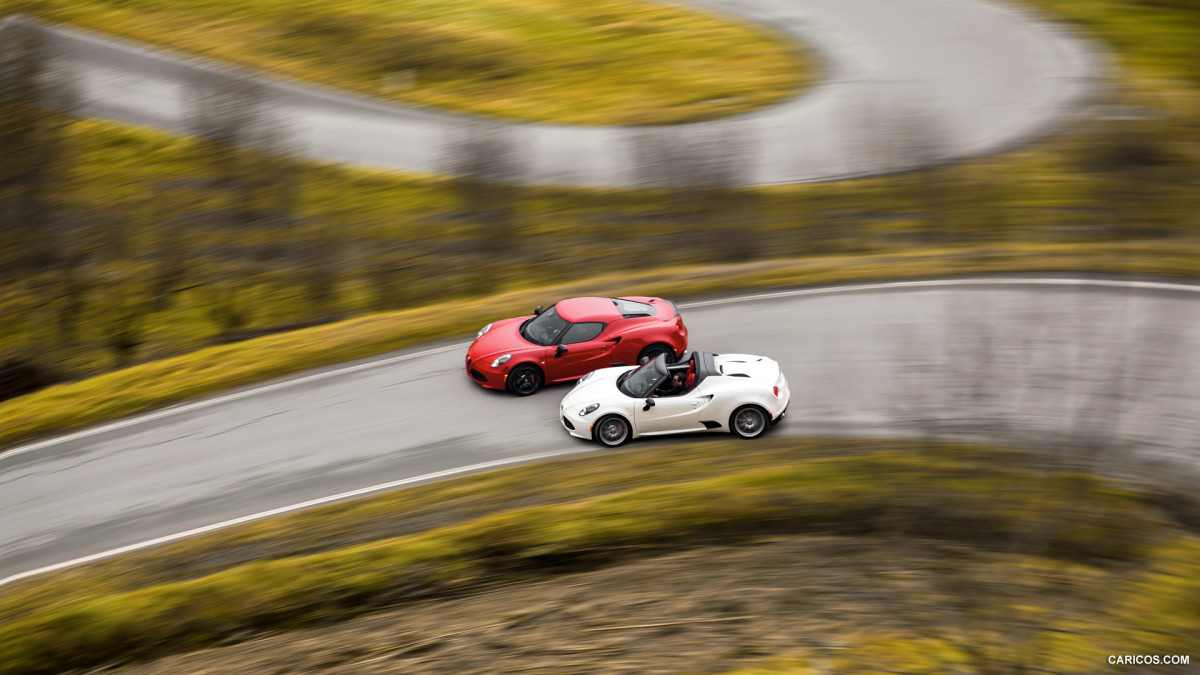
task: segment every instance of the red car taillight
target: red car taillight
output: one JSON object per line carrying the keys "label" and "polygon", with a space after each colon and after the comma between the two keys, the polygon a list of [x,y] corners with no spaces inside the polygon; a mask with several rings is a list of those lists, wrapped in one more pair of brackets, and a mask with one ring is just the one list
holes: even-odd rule
{"label": "red car taillight", "polygon": [[779,397],[779,389],[777,386],[772,388],[775,396],[778,397]]}

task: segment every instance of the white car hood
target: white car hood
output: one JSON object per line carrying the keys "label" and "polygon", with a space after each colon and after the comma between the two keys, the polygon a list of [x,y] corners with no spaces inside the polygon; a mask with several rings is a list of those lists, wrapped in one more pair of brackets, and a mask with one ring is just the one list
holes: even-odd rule
{"label": "white car hood", "polygon": [[629,400],[627,396],[620,392],[616,385],[616,381],[620,375],[635,368],[633,366],[598,369],[584,380],[580,380],[575,386],[563,399],[563,408],[569,408],[577,406],[581,408],[594,403],[605,403],[622,400]]}

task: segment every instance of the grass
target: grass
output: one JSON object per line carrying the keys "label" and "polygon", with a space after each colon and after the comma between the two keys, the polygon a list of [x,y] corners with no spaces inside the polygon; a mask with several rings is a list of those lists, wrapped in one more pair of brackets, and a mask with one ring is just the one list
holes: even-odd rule
{"label": "grass", "polygon": [[1200,37],[1200,6],[1193,0],[1165,0],[1161,2],[1142,0],[1021,0],[1022,4],[1038,9],[1044,14],[1064,21],[1097,38],[1113,57],[1112,65],[1117,66],[1111,83],[1114,87],[1101,103],[1132,107],[1151,118],[1173,117],[1183,121],[1184,128],[1190,127],[1200,112],[1200,59],[1196,58]]}
{"label": "grass", "polygon": [[[1129,574],[1130,588],[1112,588],[1113,598],[1135,603],[1151,624],[1185,626],[1195,618],[1194,589],[1169,575],[1194,571],[1197,539],[1163,517],[1139,494],[1093,478],[1038,464],[1037,458],[970,446],[878,442],[830,443],[779,441],[740,455],[746,445],[724,442],[623,452],[514,468],[324,508],[184,542],[95,568],[70,571],[27,582],[0,597],[0,672],[49,672],[190,649],[251,631],[296,627],[376,608],[709,544],[783,535],[829,535],[939,539],[1046,560],[1141,571]],[[449,511],[449,522],[380,540],[328,547],[315,553],[288,555],[286,549],[311,546],[321,535],[303,532],[311,524],[326,532],[346,532],[388,516],[417,524],[432,511]],[[202,575],[164,579],[154,570],[194,569],[253,539],[260,548],[282,539],[275,559],[237,562]],[[533,505],[512,487],[537,484]],[[545,476],[566,477],[561,487]]]}
{"label": "grass", "polygon": [[582,3],[565,0],[336,0],[332,2],[269,0],[248,3],[178,0],[173,2],[105,0],[3,0],[0,15],[25,10],[61,22],[286,77],[407,103],[516,120],[625,125],[662,124],[710,119],[765,107],[795,94],[814,77],[813,63],[800,46],[764,27],[677,5],[631,0],[598,0]]}
{"label": "grass", "polygon": [[1166,0],[1158,3],[1141,0],[1021,0],[1026,4],[1077,25],[1102,40],[1114,50],[1129,83],[1159,79],[1156,89],[1168,84],[1166,78],[1178,77],[1189,81],[1175,86],[1200,87],[1200,66],[1196,59],[1196,36],[1200,29],[1200,5],[1193,0]]}
{"label": "grass", "polygon": [[1195,274],[1200,248],[1151,242],[1144,244],[1053,245],[919,250],[902,255],[844,256],[796,260],[781,260],[737,265],[666,268],[638,275],[607,275],[564,284],[522,289],[487,297],[453,301],[401,311],[373,314],[340,322],[223,345],[129,367],[0,402],[0,449],[53,432],[65,431],[310,368],[329,365],[411,347],[429,341],[454,338],[466,339],[471,331],[497,318],[525,313],[563,297],[589,294],[614,295],[656,294],[673,298],[754,289],[865,280],[996,272],[1055,270],[1186,276]]}

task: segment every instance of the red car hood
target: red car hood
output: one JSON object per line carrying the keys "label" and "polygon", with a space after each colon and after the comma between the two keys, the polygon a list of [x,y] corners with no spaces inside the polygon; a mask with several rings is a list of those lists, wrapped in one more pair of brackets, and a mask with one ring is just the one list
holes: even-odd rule
{"label": "red car hood", "polygon": [[515,356],[526,351],[535,351],[544,349],[527,341],[520,335],[519,330],[522,324],[534,316],[530,315],[521,317],[500,320],[492,323],[492,327],[485,334],[474,341],[467,352],[472,362],[485,360],[490,361],[501,355],[510,353]]}

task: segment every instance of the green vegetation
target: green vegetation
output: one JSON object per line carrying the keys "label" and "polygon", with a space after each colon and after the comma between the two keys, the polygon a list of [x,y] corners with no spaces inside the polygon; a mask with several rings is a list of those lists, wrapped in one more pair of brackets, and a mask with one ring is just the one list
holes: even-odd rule
{"label": "green vegetation", "polygon": [[[725,191],[706,200],[690,194],[677,199],[661,191],[616,192],[540,189],[512,194],[511,221],[482,223],[456,180],[314,166],[286,180],[295,200],[282,226],[274,214],[239,229],[212,215],[224,203],[221,194],[194,187],[214,179],[195,141],[91,122],[75,126],[77,163],[62,181],[60,208],[90,215],[76,233],[50,243],[64,261],[40,266],[13,283],[0,283],[1,340],[7,352],[32,351],[46,365],[73,377],[100,372],[125,363],[161,358],[240,336],[330,319],[590,276],[600,271],[631,272],[647,268],[793,257],[858,254],[931,256],[943,248],[996,258],[1008,246],[1100,245],[1132,239],[1131,247],[1168,252],[1195,244],[1184,160],[1163,167],[1182,176],[1135,197],[1136,227],[1089,203],[1095,194],[1122,194],[1103,188],[1110,177],[1072,174],[1070,157],[1025,157],[1002,169],[982,164],[880,180],[763,190],[732,200]],[[138,325],[128,325],[129,306],[140,309]],[[880,267],[843,276],[890,274]],[[1167,263],[1161,273],[1192,273]],[[1022,270],[1032,265],[1018,258],[1008,264]]]}
{"label": "green vegetation", "polygon": [[680,6],[633,0],[477,0],[448,2],[365,0],[298,3],[284,0],[232,3],[186,0],[130,3],[119,0],[3,0],[0,16],[23,10],[50,19],[287,77],[415,104],[511,119],[589,124],[662,124],[710,119],[763,107],[793,95],[813,77],[813,65],[801,47],[762,27]]}
{"label": "green vegetation", "polygon": [[[1152,90],[1167,92],[1173,87],[1179,89],[1200,87],[1200,65],[1196,58],[1197,36],[1200,32],[1200,5],[1194,0],[1022,0],[1022,2],[1073,23],[1107,43],[1116,53],[1124,70],[1123,79],[1128,83],[1144,83],[1147,94]],[[1171,82],[1170,78],[1183,78],[1183,82]]]}
{"label": "green vegetation", "polygon": [[[1068,564],[1120,572],[1121,583],[1107,589],[1115,603],[1133,603],[1151,633],[1106,618],[1069,636],[1070,656],[1101,653],[1114,635],[1130,646],[1180,649],[1195,638],[1179,627],[1194,626],[1197,537],[1176,526],[1139,493],[1047,464],[1036,456],[965,446],[875,442],[803,443],[779,441],[740,456],[746,445],[725,442],[638,450],[502,470],[258,523],[91,568],[65,572],[6,589],[0,602],[0,672],[49,672],[190,649],[251,631],[299,627],[377,608],[715,543],[745,542],[784,535],[823,535],[944,540],[1030,558],[1029,566]],[[400,520],[407,533],[374,541],[338,542],[334,535],[374,527],[388,517]],[[242,562],[236,553],[244,547],[273,551],[274,559]],[[512,490],[520,485],[536,486],[530,496]],[[546,476],[565,477],[561,487]]]}

